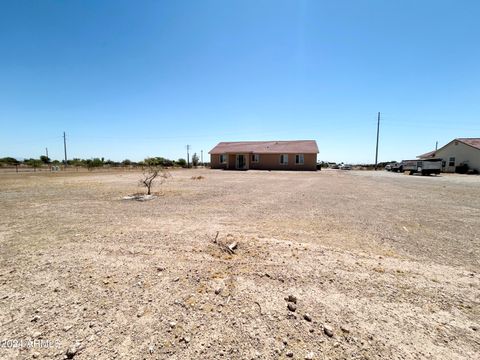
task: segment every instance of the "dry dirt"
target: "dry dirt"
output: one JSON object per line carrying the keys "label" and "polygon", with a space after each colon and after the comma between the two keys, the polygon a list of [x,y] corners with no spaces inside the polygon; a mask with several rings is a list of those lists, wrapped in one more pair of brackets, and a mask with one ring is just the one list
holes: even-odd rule
{"label": "dry dirt", "polygon": [[[138,192],[138,172],[32,174],[0,174],[0,288],[1,358],[96,359],[479,359],[480,343],[480,178],[456,175],[425,177],[375,172],[324,171],[313,173],[289,172],[233,172],[210,170],[177,170],[163,187],[158,198],[143,202],[122,200],[123,196]],[[218,231],[218,241],[227,244],[238,242],[235,255],[226,254],[213,241]],[[296,312],[287,309],[287,295],[297,296]],[[308,313],[312,321],[303,319]]]}

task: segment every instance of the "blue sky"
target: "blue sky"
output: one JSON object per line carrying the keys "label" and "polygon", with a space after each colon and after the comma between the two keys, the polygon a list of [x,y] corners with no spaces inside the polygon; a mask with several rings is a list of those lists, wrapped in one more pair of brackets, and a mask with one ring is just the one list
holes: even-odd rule
{"label": "blue sky", "polygon": [[379,160],[405,159],[433,149],[437,140],[442,145],[456,137],[480,137],[480,1],[401,0],[264,1],[260,0],[176,1],[44,1],[0,0],[0,156],[39,157],[48,147],[51,158],[63,158],[63,130],[67,133],[69,157],[141,160],[148,156],[185,157],[185,145],[190,144],[193,151],[207,153],[218,141],[312,139],[318,142],[321,161],[374,162],[377,112],[382,112]]}

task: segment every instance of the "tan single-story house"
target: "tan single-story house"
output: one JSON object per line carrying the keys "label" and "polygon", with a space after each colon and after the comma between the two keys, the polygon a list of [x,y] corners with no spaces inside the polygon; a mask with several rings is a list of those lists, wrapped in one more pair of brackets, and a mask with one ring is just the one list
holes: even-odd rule
{"label": "tan single-story house", "polygon": [[431,158],[442,159],[442,172],[455,172],[459,168],[466,167],[468,170],[480,172],[480,138],[457,138],[447,144],[439,149],[417,156],[420,159],[429,159]]}
{"label": "tan single-story house", "polygon": [[269,170],[308,170],[312,171],[316,170],[318,149],[316,141],[312,140],[297,140],[293,141],[254,141],[232,142],[219,142],[209,153],[211,157],[211,169],[217,169],[246,170],[250,169]]}

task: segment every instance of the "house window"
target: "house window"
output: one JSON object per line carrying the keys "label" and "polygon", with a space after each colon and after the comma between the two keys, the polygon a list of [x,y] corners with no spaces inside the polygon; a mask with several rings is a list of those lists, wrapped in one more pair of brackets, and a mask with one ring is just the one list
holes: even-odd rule
{"label": "house window", "polygon": [[455,157],[450,157],[449,160],[449,166],[451,167],[455,166]]}
{"label": "house window", "polygon": [[296,154],[295,157],[295,164],[299,165],[303,165],[304,163],[304,154]]}
{"label": "house window", "polygon": [[259,161],[259,154],[252,154],[252,155],[251,159],[252,163],[258,163]]}
{"label": "house window", "polygon": [[220,162],[221,164],[225,164],[227,162],[226,159],[227,158],[226,154],[220,154]]}
{"label": "house window", "polygon": [[288,155],[286,154],[281,154],[280,157],[280,164],[283,165],[287,165],[288,163]]}
{"label": "house window", "polygon": [[446,164],[446,161],[443,160],[442,163],[442,168],[445,168]]}

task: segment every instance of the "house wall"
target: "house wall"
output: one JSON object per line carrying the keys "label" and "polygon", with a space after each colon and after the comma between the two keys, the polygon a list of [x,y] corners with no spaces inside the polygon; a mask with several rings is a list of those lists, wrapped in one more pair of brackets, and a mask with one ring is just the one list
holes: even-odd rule
{"label": "house wall", "polygon": [[[304,154],[304,165],[295,165],[295,157],[296,153],[288,153],[288,165],[280,165],[280,154],[259,154],[260,158],[258,163],[252,162],[252,154],[245,154],[247,157],[247,164],[249,169],[268,170],[293,170],[312,171],[316,170],[317,154],[315,153]],[[236,165],[236,154],[228,154],[228,164],[220,164],[220,154],[211,154],[211,168],[216,169],[235,169]]]}
{"label": "house wall", "polygon": [[220,154],[211,154],[210,157],[210,164],[212,169],[227,169],[227,164],[221,164],[220,161]]}
{"label": "house wall", "polygon": [[[446,162],[446,167],[442,170],[445,172],[455,172],[455,167],[463,163],[467,163],[470,169],[474,169],[480,172],[480,150],[468,145],[458,141],[453,141],[442,149],[438,150],[435,157],[440,158]],[[455,157],[455,166],[449,167],[449,161],[450,157]]]}

